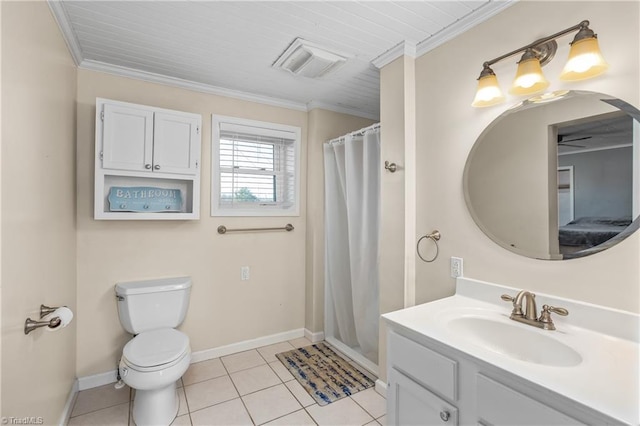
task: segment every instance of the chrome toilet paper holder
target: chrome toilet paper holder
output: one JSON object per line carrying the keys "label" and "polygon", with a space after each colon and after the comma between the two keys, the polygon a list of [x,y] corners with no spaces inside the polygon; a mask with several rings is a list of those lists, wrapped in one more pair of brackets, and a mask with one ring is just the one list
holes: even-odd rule
{"label": "chrome toilet paper holder", "polygon": [[[50,328],[55,328],[61,325],[61,320],[59,317],[55,317],[47,321],[35,321],[28,317],[25,321],[24,331],[25,335],[38,328],[47,326]],[[51,307],[41,304],[40,309],[40,319],[44,318],[45,316],[54,312],[59,307]]]}

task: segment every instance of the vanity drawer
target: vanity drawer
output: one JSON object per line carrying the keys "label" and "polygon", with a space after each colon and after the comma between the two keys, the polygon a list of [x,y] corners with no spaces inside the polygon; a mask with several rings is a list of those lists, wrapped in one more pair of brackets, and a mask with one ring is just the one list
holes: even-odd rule
{"label": "vanity drawer", "polygon": [[480,424],[503,425],[517,425],[521,424],[544,425],[580,425],[584,424],[572,418],[512,389],[481,374],[477,374],[477,413]]}
{"label": "vanity drawer", "polygon": [[387,343],[388,347],[389,361],[393,367],[411,377],[437,393],[453,401],[457,400],[457,362],[391,331],[390,330]]}

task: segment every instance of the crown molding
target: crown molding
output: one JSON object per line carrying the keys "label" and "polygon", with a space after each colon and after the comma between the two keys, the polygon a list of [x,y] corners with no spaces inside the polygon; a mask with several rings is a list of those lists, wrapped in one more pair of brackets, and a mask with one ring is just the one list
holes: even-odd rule
{"label": "crown molding", "polygon": [[92,60],[83,60],[78,68],[94,71],[155,83],[172,86],[194,91],[237,99],[279,107],[301,111],[307,111],[306,105],[302,103],[239,91],[206,84],[139,70],[121,66],[114,65]]}
{"label": "crown molding", "polygon": [[177,87],[189,90],[257,103],[300,111],[307,112],[315,108],[319,108],[341,113],[374,120],[380,120],[376,114],[363,111],[352,108],[335,105],[318,101],[312,101],[306,104],[267,96],[254,94],[191,81],[163,75],[105,63],[92,60],[83,60],[78,67],[81,69],[100,72],[143,81]]}
{"label": "crown molding", "polygon": [[344,114],[346,114],[358,117],[372,120],[379,121],[379,115],[374,113],[370,113],[352,108],[334,105],[320,101],[312,101],[306,104],[307,111],[311,111],[313,109],[322,109]]}
{"label": "crown molding", "polygon": [[68,16],[60,1],[51,0],[47,0],[47,3],[59,28],[60,28],[63,38],[74,61],[76,66],[79,66],[83,58],[82,50],[75,33],[70,24]]}
{"label": "crown molding", "polygon": [[416,44],[405,40],[399,43],[395,46],[385,52],[371,61],[371,63],[379,69],[385,66],[401,56],[407,56],[415,58],[417,53]]}
{"label": "crown molding", "polygon": [[450,26],[436,33],[430,37],[418,43],[416,52],[418,57],[423,55],[448,41],[469,30],[475,26],[485,21],[506,9],[516,3],[519,0],[490,0],[490,2],[482,6],[482,7],[457,21],[454,26]]}

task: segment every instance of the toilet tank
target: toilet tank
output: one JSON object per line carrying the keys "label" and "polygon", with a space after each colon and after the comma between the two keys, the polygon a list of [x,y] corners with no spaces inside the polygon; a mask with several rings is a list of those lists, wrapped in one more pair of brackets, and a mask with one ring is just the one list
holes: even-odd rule
{"label": "toilet tank", "polygon": [[135,334],[159,328],[174,328],[180,325],[185,318],[189,303],[191,284],[191,277],[178,277],[161,279],[118,283],[115,287],[119,319],[124,329],[130,333]]}

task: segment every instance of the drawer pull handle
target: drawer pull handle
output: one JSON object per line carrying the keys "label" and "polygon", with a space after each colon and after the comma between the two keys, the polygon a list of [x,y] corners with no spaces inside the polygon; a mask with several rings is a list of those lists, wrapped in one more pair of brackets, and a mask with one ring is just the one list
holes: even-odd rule
{"label": "drawer pull handle", "polygon": [[447,411],[441,411],[440,414],[440,418],[445,422],[447,422],[448,421],[450,417],[450,413]]}

